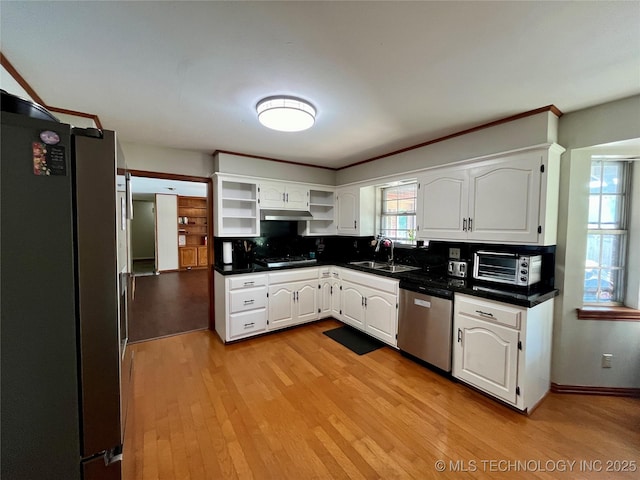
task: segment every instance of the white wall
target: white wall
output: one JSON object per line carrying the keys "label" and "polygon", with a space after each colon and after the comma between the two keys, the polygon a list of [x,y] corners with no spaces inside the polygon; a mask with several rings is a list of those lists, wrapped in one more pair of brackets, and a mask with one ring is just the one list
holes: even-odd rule
{"label": "white wall", "polygon": [[[9,93],[13,94],[28,100],[35,101],[18,83],[8,71],[2,66],[0,66],[0,87]],[[62,122],[70,124],[77,127],[85,128],[90,127],[95,128],[96,125],[93,119],[55,112],[50,112]]]}
{"label": "white wall", "polygon": [[178,225],[177,220],[178,212],[176,195],[164,195],[158,194],[156,197],[155,207],[156,211],[156,265],[158,271],[168,271],[179,269],[178,252]]}
{"label": "white wall", "polygon": [[126,163],[129,169],[163,173],[171,173],[181,175],[204,177],[210,177],[214,174],[213,158],[211,153],[204,152],[193,150],[186,150],[140,144],[120,141]]}
{"label": "white wall", "polygon": [[215,172],[227,173],[277,179],[281,180],[320,184],[325,185],[335,185],[336,179],[336,172],[332,170],[315,167],[279,162],[224,153],[217,152],[214,159]]}
{"label": "white wall", "polygon": [[155,203],[150,201],[133,201],[134,215],[131,223],[131,243],[132,257],[134,260],[139,259],[151,259],[155,258]]}
{"label": "white wall", "polygon": [[84,128],[96,128],[97,126],[95,122],[92,118],[84,117],[56,112],[52,112],[61,122],[70,124],[75,127]]}
{"label": "white wall", "polygon": [[[555,304],[554,327],[554,343],[552,367],[552,382],[563,385],[577,385],[630,388],[640,388],[640,322],[577,320],[576,308],[582,307],[588,207],[588,201],[591,155],[596,151],[603,154],[603,148],[591,148],[602,144],[640,138],[640,95],[571,113],[559,118],[559,143],[567,148],[562,160],[561,171],[557,250],[556,265],[556,286],[562,292]],[[601,356],[604,352],[613,354],[613,369],[601,369]],[[637,148],[627,149],[629,153],[640,154]],[[614,153],[623,153],[623,149],[617,149]],[[640,188],[636,182],[633,188]]]}
{"label": "white wall", "polygon": [[402,153],[359,165],[339,170],[336,177],[336,184],[341,185],[437,166],[540,144],[552,143],[557,141],[556,132],[557,118],[552,112],[543,112],[538,114],[483,129]]}
{"label": "white wall", "polygon": [[18,83],[4,67],[5,66],[0,66],[0,88],[3,89],[9,93],[16,95],[24,99],[35,101]]}

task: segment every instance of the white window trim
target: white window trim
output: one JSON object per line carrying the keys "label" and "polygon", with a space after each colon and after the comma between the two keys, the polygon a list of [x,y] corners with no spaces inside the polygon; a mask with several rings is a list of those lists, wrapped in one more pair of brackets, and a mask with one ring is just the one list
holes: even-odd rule
{"label": "white window trim", "polygon": [[[398,187],[411,184],[416,185],[416,210],[412,213],[408,213],[408,215],[412,215],[416,218],[414,224],[417,224],[417,179],[412,179],[410,180],[404,180],[384,185],[379,185],[377,189],[376,202],[376,231],[381,232],[382,230],[382,218],[385,216],[390,216],[394,215],[399,216],[407,215],[407,213],[403,213],[387,215],[384,214],[382,206],[384,197],[383,190],[389,188]],[[412,241],[408,242],[403,241],[404,239],[392,239],[396,245],[404,245],[408,246],[412,245],[416,245],[417,235],[417,231],[414,231],[414,236]]]}
{"label": "white window trim", "polygon": [[[627,183],[627,193],[628,197],[627,208],[627,240],[625,262],[625,275],[623,297],[623,303],[583,302],[584,307],[609,307],[622,306],[640,310],[640,248],[635,247],[640,245],[640,158],[631,158],[627,155],[610,155],[595,153],[589,157],[590,161],[599,157],[606,160],[617,161],[627,160],[633,162]],[[587,234],[591,231],[587,229]]]}

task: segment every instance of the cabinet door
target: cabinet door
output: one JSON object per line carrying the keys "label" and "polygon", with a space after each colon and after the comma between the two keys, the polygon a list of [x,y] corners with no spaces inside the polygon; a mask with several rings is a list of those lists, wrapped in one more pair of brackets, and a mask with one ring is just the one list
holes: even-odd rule
{"label": "cabinet door", "polygon": [[303,186],[287,185],[285,192],[285,208],[296,210],[309,210],[309,189]]}
{"label": "cabinet door", "polygon": [[268,329],[273,330],[295,324],[294,313],[294,291],[291,284],[282,284],[269,287],[268,316],[269,324]]}
{"label": "cabinet door", "polygon": [[195,267],[198,265],[197,254],[197,247],[179,247],[179,254],[180,268]]}
{"label": "cabinet door", "polygon": [[367,289],[366,294],[365,303],[366,319],[365,332],[391,345],[396,346],[397,342],[396,334],[397,332],[397,299],[396,295],[378,291],[373,289]]}
{"label": "cabinet door", "polygon": [[457,335],[457,341],[454,341],[453,364],[453,376],[469,383],[512,404],[516,404],[516,395],[518,364],[518,349],[519,331],[498,325],[467,317],[463,315],[457,315],[455,319],[454,336]]}
{"label": "cabinet door", "polygon": [[418,209],[417,213],[418,227],[418,237],[428,239],[466,239],[467,235],[465,228],[468,209],[468,175],[466,170],[444,169],[425,174],[418,178],[419,187],[418,192]]}
{"label": "cabinet door", "polygon": [[331,284],[331,310],[330,315],[334,318],[338,319],[342,319],[342,315],[341,311],[342,307],[342,298],[341,281],[338,279],[332,279]]}
{"label": "cabinet door", "polygon": [[318,319],[318,280],[310,282],[300,283],[296,283],[296,294],[294,308],[296,323],[302,323]]}
{"label": "cabinet door", "polygon": [[197,249],[198,266],[207,266],[208,264],[208,251],[207,246],[198,246]]}
{"label": "cabinet door", "polygon": [[283,184],[271,183],[263,183],[259,185],[259,190],[260,208],[283,208],[285,204],[285,190]]}
{"label": "cabinet door", "polygon": [[529,153],[512,156],[492,165],[470,169],[470,189],[469,216],[471,224],[468,236],[469,240],[527,243],[537,243],[538,237],[540,193],[540,167],[542,160],[540,153]]}
{"label": "cabinet door", "polygon": [[357,224],[359,208],[359,193],[357,189],[352,189],[350,190],[342,190],[338,193],[336,202],[337,220],[337,234],[357,234]]}
{"label": "cabinet door", "polygon": [[365,321],[364,297],[359,287],[347,281],[342,281],[342,320],[347,323],[364,331]]}
{"label": "cabinet door", "polygon": [[326,318],[332,316],[332,302],[333,298],[332,291],[332,280],[329,278],[324,278],[320,280],[320,286],[319,293],[320,297],[319,300],[320,318]]}

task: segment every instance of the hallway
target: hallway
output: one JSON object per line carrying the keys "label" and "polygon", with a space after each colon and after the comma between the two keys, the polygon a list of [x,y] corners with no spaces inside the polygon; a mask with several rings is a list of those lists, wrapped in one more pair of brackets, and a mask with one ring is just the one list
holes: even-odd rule
{"label": "hallway", "polygon": [[194,270],[164,273],[157,275],[135,277],[134,299],[131,305],[129,323],[129,342],[137,342],[200,329],[208,328],[209,299],[207,269]]}

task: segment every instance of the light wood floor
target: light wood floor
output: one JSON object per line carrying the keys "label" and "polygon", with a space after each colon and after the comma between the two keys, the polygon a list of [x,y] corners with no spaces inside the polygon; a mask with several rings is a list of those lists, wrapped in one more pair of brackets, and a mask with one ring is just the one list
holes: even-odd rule
{"label": "light wood floor", "polygon": [[[230,345],[224,346],[214,332],[202,331],[136,344],[133,395],[125,442],[124,480],[153,479],[394,479],[465,478],[616,479],[640,479],[640,399],[550,394],[530,417],[524,416],[464,386],[436,374],[386,347],[359,357],[321,333],[340,324],[328,320]],[[636,472],[618,473],[606,472],[608,465],[616,471],[624,464],[606,463],[617,461],[636,461]],[[436,460],[445,460],[445,473],[436,471]],[[469,471],[451,472],[451,461]],[[594,471],[585,471],[585,460]]]}

